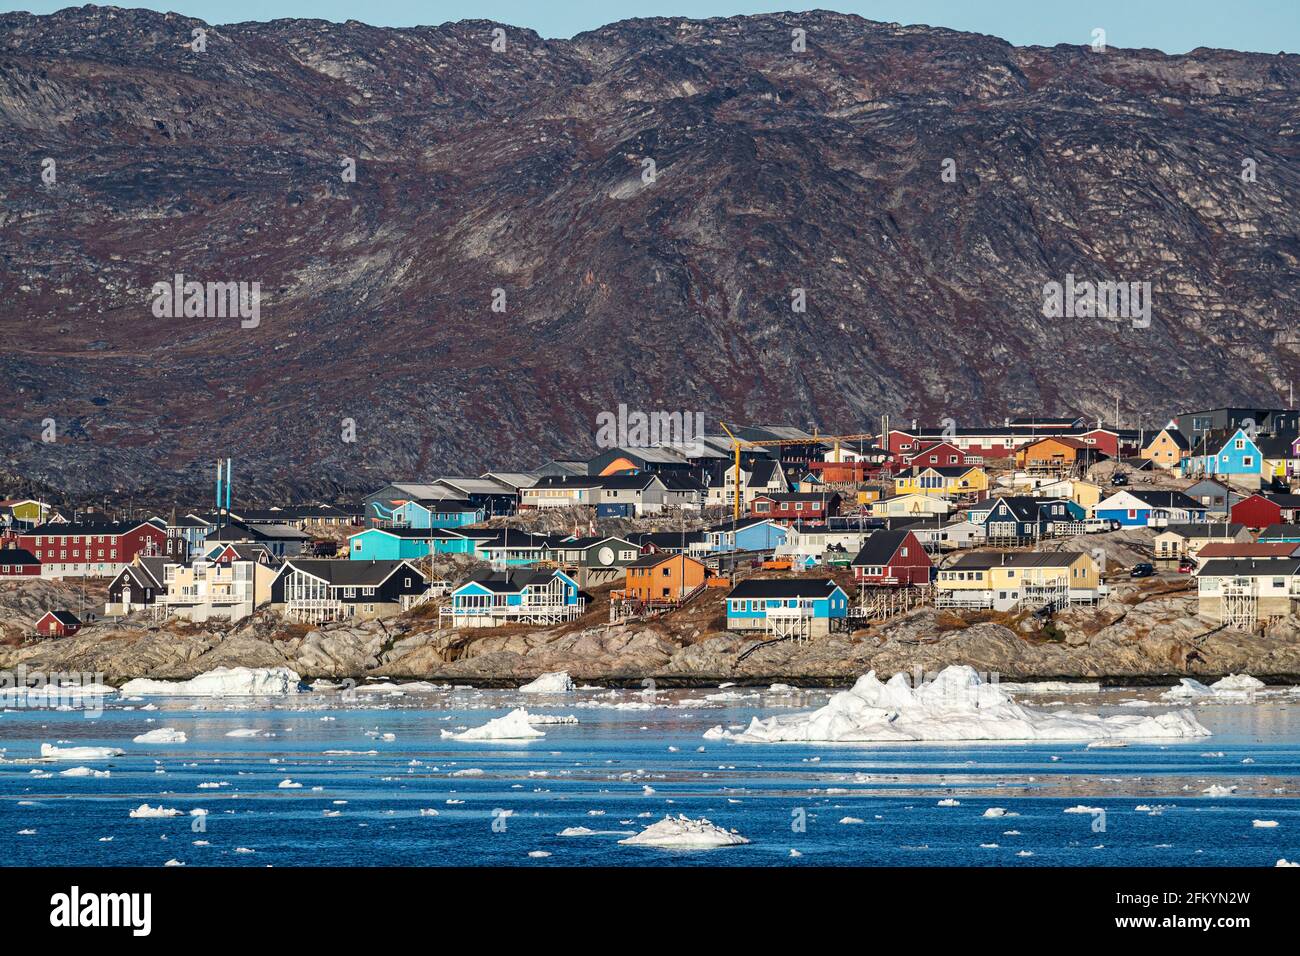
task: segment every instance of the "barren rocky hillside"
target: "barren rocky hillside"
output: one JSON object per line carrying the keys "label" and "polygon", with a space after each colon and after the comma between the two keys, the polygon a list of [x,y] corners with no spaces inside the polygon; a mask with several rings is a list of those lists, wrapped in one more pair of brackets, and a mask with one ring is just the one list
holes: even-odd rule
{"label": "barren rocky hillside", "polygon": [[[529,465],[548,455],[591,448],[595,413],[618,406],[705,411],[711,419],[814,421],[825,430],[862,430],[880,415],[965,421],[1025,412],[1107,414],[1117,396],[1152,423],[1185,405],[1275,401],[1300,371],[1300,147],[1300,57],[1201,50],[1177,57],[1144,50],[1015,47],[993,38],[820,12],[709,20],[633,19],[562,41],[505,26],[505,50],[492,50],[494,23],[466,22],[403,30],[305,20],[213,26],[176,15],[88,6],[47,16],[0,15],[0,472],[82,491],[165,489],[204,483],[212,456],[235,455],[241,491],[358,489],[397,475]],[[1044,319],[1042,286],[1067,277],[1152,283],[1151,327],[1105,319]],[[156,317],[150,290],[178,274],[199,282],[261,282],[260,319]],[[807,51],[791,51],[792,29],[806,30]],[[791,311],[792,289],[805,289],[806,312]],[[54,420],[57,442],[41,442],[44,420]],[[343,419],[355,420],[356,442],[342,441]],[[190,48],[194,29],[206,30],[203,52]]]}

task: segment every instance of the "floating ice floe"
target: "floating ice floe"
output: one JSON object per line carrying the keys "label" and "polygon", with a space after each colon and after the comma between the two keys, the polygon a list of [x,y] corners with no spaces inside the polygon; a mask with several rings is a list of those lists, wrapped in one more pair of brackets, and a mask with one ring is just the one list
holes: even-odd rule
{"label": "floating ice floe", "polygon": [[107,759],[124,755],[125,751],[119,748],[111,747],[77,746],[63,747],[42,743],[40,750],[41,758],[56,760],[90,760]]}
{"label": "floating ice floe", "polygon": [[855,742],[990,740],[1072,740],[1163,739],[1207,736],[1211,733],[1187,710],[1156,715],[1118,715],[1109,717],[1068,711],[1041,711],[1020,706],[996,684],[984,683],[972,667],[956,665],[945,668],[932,680],[914,689],[901,672],[882,684],[873,671],[860,678],[852,689],[834,694],[827,705],[815,711],[753,719],[746,730],[737,734],[715,727],[705,733],[705,739],[728,739],[744,742]]}
{"label": "floating ice floe", "polygon": [[1275,867],[1296,867],[1300,866],[1300,861],[1293,862],[1289,861],[1285,858],[1281,858],[1275,863]]}
{"label": "floating ice floe", "polygon": [[1100,682],[1041,681],[1020,683],[1014,682],[1001,682],[997,685],[1006,693],[1023,695],[1056,694],[1084,694],[1099,693],[1101,689]]}
{"label": "floating ice floe", "polygon": [[1279,826],[1278,821],[1268,820],[1256,819],[1251,821],[1254,828],[1275,828]]}
{"label": "floating ice floe", "polygon": [[1227,796],[1236,792],[1238,788],[1235,784],[1226,786],[1215,784],[1208,787],[1204,788],[1202,792],[1210,796]]}
{"label": "floating ice floe", "polygon": [[189,680],[172,682],[140,678],[127,682],[119,692],[125,696],[198,696],[202,697],[279,696],[298,693],[301,682],[300,676],[290,668],[281,666],[270,668],[222,667],[209,671]]}
{"label": "floating ice floe", "polygon": [[461,740],[510,740],[531,739],[544,737],[545,733],[533,727],[526,709],[518,708],[504,716],[492,719],[482,726],[471,728],[459,733],[445,730],[441,731],[441,737]]}
{"label": "floating ice floe", "polygon": [[139,743],[187,743],[187,737],[185,733],[168,727],[154,729],[134,737],[132,742]]}
{"label": "floating ice floe", "polygon": [[1247,698],[1266,686],[1263,682],[1249,675],[1242,674],[1228,676],[1207,686],[1201,682],[1191,678],[1182,678],[1179,685],[1160,694],[1162,699],[1171,701],[1194,700],[1241,700]]}
{"label": "floating ice floe", "polygon": [[520,687],[519,691],[523,693],[552,694],[572,693],[575,689],[575,685],[569,674],[565,671],[544,673],[531,682]]}
{"label": "floating ice floe", "polygon": [[227,732],[224,736],[230,738],[246,738],[257,737],[262,733],[258,730],[253,728],[237,728]]}
{"label": "floating ice floe", "polygon": [[674,849],[707,849],[746,844],[751,841],[736,833],[715,825],[705,818],[692,819],[680,814],[676,817],[669,816],[647,827],[636,835],[618,841],[621,845],[646,846]]}
{"label": "floating ice floe", "polygon": [[578,718],[573,715],[560,715],[528,714],[527,718],[529,723],[535,725],[575,725],[579,723]]}
{"label": "floating ice floe", "polygon": [[161,805],[155,807],[151,807],[147,804],[142,804],[138,808],[132,809],[129,813],[130,818],[168,818],[177,816],[181,814],[180,810],[173,808],[166,808]]}
{"label": "floating ice floe", "polygon": [[109,777],[111,772],[106,770],[96,770],[92,768],[83,766],[79,767],[75,767],[60,771],[60,776],[71,777]]}

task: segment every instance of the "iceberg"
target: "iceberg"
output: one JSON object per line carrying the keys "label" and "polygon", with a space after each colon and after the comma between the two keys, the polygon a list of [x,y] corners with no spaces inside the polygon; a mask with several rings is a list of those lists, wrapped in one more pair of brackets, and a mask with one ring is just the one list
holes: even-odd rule
{"label": "iceberg", "polygon": [[1106,717],[1080,712],[1035,710],[1019,705],[996,684],[985,683],[972,667],[957,665],[946,667],[931,681],[914,688],[902,672],[883,684],[872,671],[858,680],[852,689],[835,694],[825,706],[815,711],[752,719],[747,729],[735,734],[714,728],[704,734],[707,739],[726,739],[742,742],[852,742],[1005,740],[1010,741],[1060,740],[1173,739],[1208,736],[1210,732],[1187,710],[1153,715],[1121,715]]}
{"label": "iceberg", "polygon": [[78,747],[60,747],[43,743],[40,749],[41,758],[57,760],[91,760],[106,759],[124,755],[125,751],[119,748],[86,746]]}
{"label": "iceberg", "polygon": [[670,815],[646,828],[636,835],[618,841],[620,845],[647,846],[674,849],[709,849],[727,846],[746,844],[750,841],[737,833],[718,827],[705,818],[692,819],[680,814],[675,818]]}
{"label": "iceberg", "polygon": [[123,696],[185,696],[214,697],[237,696],[280,696],[297,693],[301,682],[300,676],[288,667],[261,668],[234,667],[219,667],[186,681],[164,681],[140,678],[129,681],[118,692]]}
{"label": "iceberg", "polygon": [[1265,683],[1247,674],[1232,674],[1208,686],[1199,681],[1189,678],[1180,679],[1180,684],[1161,694],[1161,699],[1170,701],[1212,699],[1243,700],[1265,687]]}
{"label": "iceberg", "polygon": [[552,694],[558,694],[569,693],[575,691],[575,685],[569,674],[565,671],[544,673],[531,682],[520,687],[519,691],[523,693]]}
{"label": "iceberg", "polygon": [[530,722],[530,715],[523,708],[518,708],[503,716],[491,720],[479,727],[471,728],[459,733],[445,730],[441,732],[442,737],[461,740],[503,740],[526,739],[544,737],[545,733],[534,728]]}
{"label": "iceberg", "polygon": [[182,743],[188,742],[186,734],[173,728],[158,728],[133,737],[133,743]]}

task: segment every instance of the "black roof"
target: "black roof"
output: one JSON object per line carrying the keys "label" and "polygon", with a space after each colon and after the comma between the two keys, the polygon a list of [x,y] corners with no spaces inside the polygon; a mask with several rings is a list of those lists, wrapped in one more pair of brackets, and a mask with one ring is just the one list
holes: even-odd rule
{"label": "black roof", "polygon": [[1274,575],[1289,576],[1300,573],[1300,558],[1280,558],[1225,558],[1208,560],[1200,569],[1198,573],[1199,577],[1236,575],[1249,576]]}
{"label": "black roof", "polygon": [[78,522],[48,523],[35,526],[22,534],[26,535],[68,536],[103,535],[124,535],[143,525],[148,524],[153,527],[159,527],[147,521]]}
{"label": "black roof", "polygon": [[887,565],[907,537],[912,533],[908,530],[877,530],[865,540],[861,549],[853,560],[852,565],[879,566]]}
{"label": "black roof", "polygon": [[549,570],[538,570],[522,569],[502,572],[481,572],[472,575],[466,583],[476,583],[492,591],[500,593],[511,593],[518,592],[531,585],[544,585],[549,583],[558,572]]}
{"label": "black roof", "polygon": [[1280,524],[1267,527],[1260,533],[1259,538],[1261,542],[1273,539],[1290,538],[1300,536],[1300,524]]}
{"label": "black roof", "polygon": [[27,549],[19,548],[2,548],[0,552],[0,565],[39,565],[40,561]]}
{"label": "black roof", "polygon": [[62,624],[66,626],[78,626],[82,623],[78,617],[69,611],[63,610],[53,610],[46,613],[52,616]]}
{"label": "black roof", "polygon": [[1135,490],[1125,489],[1119,493],[1128,493],[1150,507],[1167,508],[1174,508],[1188,510],[1204,510],[1205,506],[1181,491],[1171,490],[1139,489]]}
{"label": "black roof", "polygon": [[291,559],[286,561],[283,570],[296,569],[325,581],[332,586],[363,587],[373,587],[381,584],[400,567],[405,566],[418,574],[418,570],[408,562],[399,560],[372,561],[341,559]]}
{"label": "black roof", "polygon": [[795,578],[771,579],[751,578],[738,583],[728,595],[728,598],[774,598],[779,599],[802,598],[823,598],[829,596],[838,586],[834,580],[817,578]]}

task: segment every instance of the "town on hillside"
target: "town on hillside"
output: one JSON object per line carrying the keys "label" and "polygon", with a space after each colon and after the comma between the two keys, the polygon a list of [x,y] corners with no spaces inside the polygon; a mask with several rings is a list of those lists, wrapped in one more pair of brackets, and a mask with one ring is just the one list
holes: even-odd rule
{"label": "town on hillside", "polygon": [[886,418],[872,434],[824,435],[789,426],[726,426],[688,442],[610,446],[588,459],[554,459],[529,470],[391,481],[355,501],[314,504],[238,501],[231,459],[216,463],[213,501],[150,513],[123,506],[56,507],[36,498],[0,500],[0,585],[10,593],[0,625],[9,640],[46,640],[135,620],[233,623],[256,615],[309,626],[414,615],[441,629],[620,624],[688,616],[701,627],[751,634],[758,642],[815,640],[832,632],[866,629],[928,604],[953,625],[999,617],[1034,621],[1050,637],[1055,616],[1077,605],[1097,607],[1150,594],[1183,596],[1208,633],[1228,628],[1251,632],[1296,619],[1300,597],[1300,414],[1295,409],[1219,408],[1179,414],[1154,432],[1065,417],[1010,418],[983,428],[892,426]]}

